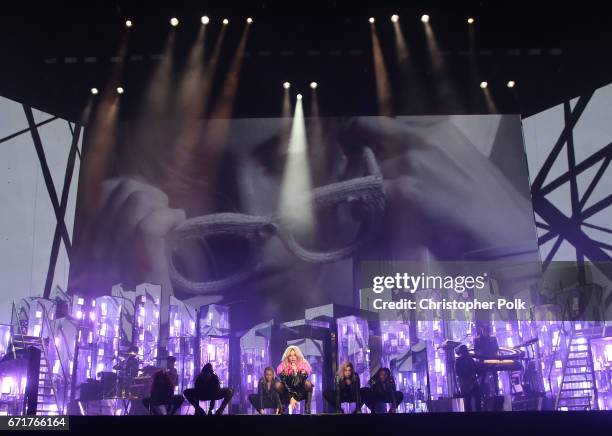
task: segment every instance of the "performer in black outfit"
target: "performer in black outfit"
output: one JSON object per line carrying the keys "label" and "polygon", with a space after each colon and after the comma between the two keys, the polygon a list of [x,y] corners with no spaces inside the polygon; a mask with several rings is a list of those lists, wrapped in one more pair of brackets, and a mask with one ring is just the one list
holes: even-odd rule
{"label": "performer in black outfit", "polygon": [[312,371],[312,368],[297,345],[292,345],[288,346],[283,354],[281,362],[277,368],[277,373],[281,381],[275,384],[283,405],[296,406],[297,402],[305,400],[305,405],[304,410],[305,414],[311,414],[311,403],[313,392],[313,384],[307,379]]}
{"label": "performer in black outfit", "polygon": [[117,375],[119,392],[116,394],[123,396],[133,396],[133,384],[134,378],[138,377],[140,363],[138,357],[138,347],[134,346],[129,346],[127,353],[127,357],[116,364],[113,369],[117,371]]}
{"label": "performer in black outfit", "polygon": [[159,412],[157,407],[162,405],[166,407],[167,414],[172,415],[180,408],[184,400],[183,395],[175,395],[174,392],[175,386],[171,378],[171,375],[166,371],[161,370],[154,373],[151,388],[150,395],[151,396],[142,400],[145,407],[153,414],[158,415]]}
{"label": "performer in black outfit", "polygon": [[214,373],[213,368],[211,363],[207,363],[203,368],[201,372],[196,379],[195,384],[195,388],[186,389],[183,393],[186,399],[194,406],[196,415],[204,415],[205,411],[199,405],[199,401],[209,401],[209,408],[208,413],[210,416],[213,412],[214,404],[215,400],[223,399],[222,403],[215,413],[218,415],[222,414],[224,409],[230,401],[233,395],[233,389],[229,388],[221,388],[218,376]]}
{"label": "performer in black outfit", "polygon": [[[478,327],[478,331],[479,335],[474,339],[474,353],[479,356],[493,357],[499,355],[499,347],[496,337],[490,335],[490,329],[488,324],[480,324]],[[488,383],[487,376],[488,371],[479,369],[478,374],[484,395],[497,395],[498,389],[498,376],[497,371],[491,371],[491,381]]]}
{"label": "performer in black outfit", "polygon": [[130,346],[127,352],[127,357],[112,368],[121,372],[121,376],[130,378],[137,377],[140,365],[138,357],[138,347],[134,346]]}
{"label": "performer in black outfit", "polygon": [[474,343],[474,347],[475,353],[479,355],[490,356],[498,356],[499,346],[496,337],[490,335],[490,330],[489,326],[485,324],[481,324],[478,329],[479,335],[475,338]]}
{"label": "performer in black outfit", "polygon": [[476,379],[476,365],[473,358],[470,356],[466,345],[460,345],[457,349],[456,353],[458,357],[455,362],[455,369],[461,394],[464,400],[464,408],[466,412],[472,412],[472,400],[475,400],[476,411],[481,411],[481,400],[480,389]]}
{"label": "performer in black outfit", "polygon": [[175,365],[176,361],[176,357],[174,356],[168,356],[166,360],[166,366],[167,364],[166,372],[170,378],[174,386],[178,386],[178,372]]}
{"label": "performer in black outfit", "polygon": [[280,382],[276,376],[272,367],[266,367],[264,371],[264,376],[260,378],[258,385],[258,394],[249,394],[248,398],[250,402],[259,414],[263,414],[263,409],[270,408],[274,408],[276,414],[280,414],[282,409],[280,398],[277,390],[276,389],[276,384]]}
{"label": "performer in black outfit", "polygon": [[366,406],[370,409],[372,413],[378,413],[380,405],[387,403],[391,404],[389,411],[389,413],[395,413],[397,410],[397,406],[403,401],[403,393],[398,391],[397,391],[395,382],[388,368],[380,368],[376,373],[369,381],[369,387],[363,388],[361,390],[361,395]]}
{"label": "performer in black outfit", "polygon": [[355,403],[356,407],[353,413],[361,413],[361,408],[363,404],[361,399],[360,384],[359,376],[355,373],[353,365],[351,362],[346,361],[341,365],[335,378],[334,389],[332,390],[326,390],[322,393],[324,397],[337,413],[343,413],[341,406],[342,402]]}

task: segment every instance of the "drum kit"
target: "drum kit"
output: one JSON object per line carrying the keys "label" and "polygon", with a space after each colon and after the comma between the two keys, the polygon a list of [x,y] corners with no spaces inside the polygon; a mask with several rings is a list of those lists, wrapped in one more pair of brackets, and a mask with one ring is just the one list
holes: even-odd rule
{"label": "drum kit", "polygon": [[104,371],[97,374],[98,378],[97,380],[88,379],[87,382],[81,385],[81,400],[85,401],[115,399],[133,399],[144,398],[149,395],[152,376],[159,368],[149,365],[141,368],[135,352],[128,352],[127,357],[119,362],[113,367],[113,371]]}
{"label": "drum kit", "polygon": [[134,377],[123,374],[123,371],[115,372],[102,372],[98,374],[99,378],[99,388],[100,394],[97,399],[113,399],[118,398],[131,399],[144,398],[149,395],[151,379],[151,375],[141,375]]}
{"label": "drum kit", "polygon": [[149,395],[152,376],[158,369],[150,365],[143,368],[135,370],[125,366],[124,362],[120,363],[113,368],[117,372],[103,372],[99,374],[102,387],[102,399],[116,398],[133,399],[144,398]]}

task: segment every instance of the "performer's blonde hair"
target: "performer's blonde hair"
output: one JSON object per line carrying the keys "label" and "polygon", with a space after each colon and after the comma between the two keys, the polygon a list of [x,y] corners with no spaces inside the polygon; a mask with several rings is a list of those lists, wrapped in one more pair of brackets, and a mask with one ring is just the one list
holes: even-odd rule
{"label": "performer's blonde hair", "polygon": [[295,352],[297,359],[296,365],[297,367],[297,372],[306,372],[304,373],[309,374],[313,371],[309,363],[305,358],[299,347],[295,345],[289,345],[285,350],[282,356],[281,362],[277,369],[277,374],[288,374],[292,372],[292,368],[290,362],[289,364],[288,358],[291,352]]}
{"label": "performer's blonde hair", "polygon": [[288,358],[291,351],[294,351],[296,354],[298,362],[305,361],[304,355],[303,354],[298,346],[294,345],[289,345],[285,350],[282,356],[282,357],[281,361],[284,362],[288,361]]}
{"label": "performer's blonde hair", "polygon": [[352,370],[353,376],[355,373],[355,369],[353,364],[349,361],[344,361],[339,367],[337,374],[339,377],[343,377],[344,375],[344,371],[346,367],[350,367]]}

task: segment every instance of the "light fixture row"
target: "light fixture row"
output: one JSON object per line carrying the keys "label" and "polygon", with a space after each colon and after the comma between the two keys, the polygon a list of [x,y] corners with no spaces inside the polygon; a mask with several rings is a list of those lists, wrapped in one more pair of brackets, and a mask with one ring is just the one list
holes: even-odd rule
{"label": "light fixture row", "polygon": [[[171,26],[176,27],[180,24],[180,20],[176,17],[172,17],[169,21]],[[209,24],[211,20],[208,16],[202,16],[200,20],[203,25]],[[125,26],[129,28],[133,27],[134,23],[132,19],[126,19]],[[221,21],[223,25],[229,25],[229,19],[225,18]],[[251,24],[254,22],[252,17],[246,18],[246,23]]]}
{"label": "light fixture row", "polygon": [[[176,27],[180,24],[180,20],[176,17],[172,17],[170,20],[170,26]],[[201,16],[201,23],[205,25],[210,23],[210,18],[207,16]],[[428,23],[430,20],[430,16],[427,14],[423,14],[420,19],[424,23]],[[396,14],[392,14],[390,20],[394,23],[398,23],[400,17]],[[130,19],[125,20],[125,26],[129,28],[134,26],[134,22]],[[476,18],[470,17],[466,20],[468,24],[474,24]],[[374,16],[368,18],[369,24],[374,24],[376,20]],[[222,21],[222,25],[229,25],[229,19],[225,17]],[[252,24],[254,21],[252,17],[249,17],[245,19],[248,24]]]}
{"label": "light fixture row", "polygon": [[[315,90],[318,86],[318,83],[314,81],[311,81],[309,85],[311,89]],[[290,82],[286,81],[283,84],[283,88],[286,90],[290,89],[291,85]]]}
{"label": "light fixture row", "polygon": [[[99,93],[99,89],[95,87],[93,87],[90,89],[90,93],[93,95],[98,95]],[[117,94],[122,94],[126,91],[125,90],[123,87],[119,86],[116,89]]]}
{"label": "light fixture row", "polygon": [[[430,16],[427,14],[423,14],[420,19],[423,23],[428,23],[430,20]],[[392,14],[390,18],[391,22],[396,23],[400,22],[399,21],[399,15],[396,14]],[[475,18],[471,17],[470,17],[466,20],[468,24],[474,24],[475,22]],[[372,15],[368,20],[370,24],[371,24],[375,23],[376,19]]]}
{"label": "light fixture row", "polygon": [[[509,88],[513,88],[516,86],[516,82],[513,80],[509,80],[506,84],[507,87]],[[481,81],[479,86],[480,86],[481,89],[486,89],[488,86],[488,82],[486,81]]]}
{"label": "light fixture row", "polygon": [[[514,88],[516,85],[516,81],[510,79],[505,85],[509,88]],[[487,81],[481,81],[479,85],[481,89],[485,89],[489,86]],[[285,90],[289,90],[291,86],[291,83],[287,81],[283,82],[283,87]],[[312,81],[309,85],[311,89],[315,90],[318,86],[318,82]],[[98,88],[92,87],[89,92],[93,95],[99,94]],[[123,94],[126,90],[120,86],[115,89],[118,94]],[[301,94],[298,94],[299,98],[301,98]]]}

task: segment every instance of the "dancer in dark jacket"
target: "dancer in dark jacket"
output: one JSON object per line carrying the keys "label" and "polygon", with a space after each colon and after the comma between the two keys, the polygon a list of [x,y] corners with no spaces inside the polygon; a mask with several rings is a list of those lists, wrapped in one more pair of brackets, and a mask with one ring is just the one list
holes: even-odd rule
{"label": "dancer in dark jacket", "polygon": [[153,376],[150,393],[150,397],[144,398],[142,401],[145,407],[153,414],[158,415],[159,411],[158,406],[166,406],[167,414],[172,415],[178,410],[184,401],[183,395],[174,395],[175,385],[172,380],[171,375],[166,371],[161,370],[156,372]]}
{"label": "dancer in dark jacket", "polygon": [[403,392],[397,391],[395,382],[389,369],[384,367],[379,369],[369,382],[369,387],[361,389],[361,393],[363,400],[366,405],[373,413],[377,413],[382,405],[386,403],[390,404],[389,413],[396,413],[397,407],[403,400]]}
{"label": "dancer in dark jacket", "polygon": [[280,414],[282,407],[279,395],[275,385],[281,381],[276,377],[272,367],[266,367],[264,371],[264,376],[260,378],[258,385],[258,390],[257,394],[250,394],[248,398],[250,402],[259,414],[263,414],[263,409],[270,408],[275,409],[275,414]]}
{"label": "dancer in dark jacket", "polygon": [[196,379],[195,384],[195,388],[185,389],[184,394],[185,398],[194,406],[196,415],[204,415],[205,413],[199,404],[200,401],[209,401],[209,407],[208,414],[211,415],[213,411],[215,400],[223,399],[222,403],[215,413],[218,415],[222,414],[224,409],[231,400],[233,393],[233,388],[221,388],[218,376],[214,373],[213,368],[211,363],[207,363],[203,368],[201,372]]}
{"label": "dancer in dark jacket", "polygon": [[353,413],[361,413],[362,402],[361,397],[359,376],[355,373],[353,363],[346,361],[341,365],[335,378],[334,386],[334,390],[326,390],[322,393],[324,397],[337,413],[343,413],[341,402],[356,403],[355,409]]}

